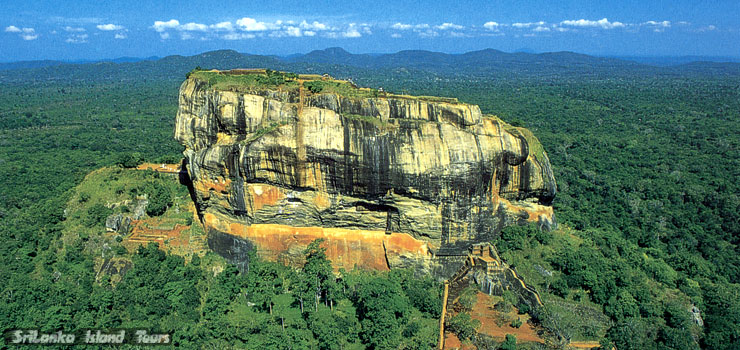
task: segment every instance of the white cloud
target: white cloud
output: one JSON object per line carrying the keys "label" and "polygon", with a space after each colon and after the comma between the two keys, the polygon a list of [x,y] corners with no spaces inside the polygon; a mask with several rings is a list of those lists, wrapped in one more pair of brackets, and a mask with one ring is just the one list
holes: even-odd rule
{"label": "white cloud", "polygon": [[[158,32],[163,40],[170,37],[169,30],[176,30],[181,32],[180,37],[184,39],[195,39],[194,32],[203,32],[206,36],[200,36],[200,40],[218,38],[225,40],[241,40],[267,36],[275,38],[288,37],[312,37],[320,34],[326,37],[357,37],[363,34],[372,34],[369,24],[363,24],[350,23],[344,31],[323,22],[303,20],[299,22],[291,20],[277,20],[273,22],[265,22],[249,17],[243,17],[234,22],[226,21],[208,25],[194,22],[183,24],[174,19],[167,21],[156,21],[151,28]],[[183,32],[190,32],[190,34],[183,34]]]}
{"label": "white cloud", "polygon": [[101,24],[96,26],[97,28],[98,29],[104,31],[117,31],[122,30],[125,28],[123,26],[114,24],[110,23],[112,24]]}
{"label": "white cloud", "polygon": [[463,26],[452,23],[446,22],[442,24],[434,27],[440,30],[443,30],[454,29],[459,30],[464,28]]}
{"label": "white cloud", "polygon": [[422,23],[423,24],[416,24],[416,25],[400,23],[396,23],[391,26],[392,29],[403,30],[407,30],[412,29],[417,32],[423,29],[427,29],[431,27],[429,26],[431,25]]}
{"label": "white cloud", "polygon": [[72,35],[65,40],[68,43],[78,44],[79,43],[87,43],[88,34],[74,34],[76,35]]}
{"label": "white cloud", "polygon": [[360,23],[359,25],[356,23],[350,23],[346,30],[342,34],[342,38],[357,38],[362,37],[362,33],[369,34],[374,33],[370,29],[370,25],[366,23]]}
{"label": "white cloud", "polygon": [[549,32],[551,29],[547,27],[543,26],[537,26],[537,27],[533,29],[533,31],[538,32]]}
{"label": "white cloud", "polygon": [[193,35],[188,32],[184,32],[180,34],[181,39],[184,40],[188,40],[193,39]]}
{"label": "white cloud", "polygon": [[300,23],[300,28],[313,31],[322,31],[332,29],[327,24],[318,22],[319,21],[314,21],[311,23],[307,23],[305,20]]}
{"label": "white cloud", "polygon": [[236,23],[242,30],[247,31],[265,31],[269,29],[267,23],[256,21],[254,18],[245,17],[236,21]]}
{"label": "white cloud", "polygon": [[625,24],[617,21],[611,22],[607,18],[603,18],[597,21],[581,19],[577,20],[569,20],[561,21],[560,24],[562,25],[578,27],[586,27],[608,29],[618,28],[625,27]]}
{"label": "white cloud", "polygon": [[85,28],[79,27],[75,27],[67,26],[63,28],[66,32],[85,32],[86,30]]}
{"label": "white cloud", "polygon": [[292,26],[289,26],[285,28],[284,33],[286,36],[293,37],[301,37],[302,35],[300,28]]}
{"label": "white cloud", "polygon": [[125,39],[128,37],[124,34],[118,33],[116,33],[114,37],[116,39]]}
{"label": "white cloud", "polygon": [[360,31],[367,33],[372,33],[369,29],[369,25],[364,23],[359,25],[356,23],[350,23],[347,28],[343,31],[339,32],[326,32],[325,37],[330,38],[357,38],[362,37],[362,33]]}
{"label": "white cloud", "polygon": [[433,30],[426,30],[424,31],[419,31],[418,33],[420,37],[426,38],[430,38],[439,36],[439,33]]}
{"label": "white cloud", "polygon": [[228,33],[221,36],[222,39],[227,40],[235,40],[252,39],[256,37],[254,34],[240,33]]}
{"label": "white cloud", "polygon": [[362,36],[362,34],[360,32],[353,28],[351,28],[346,31],[342,33],[342,37],[347,38],[357,38]]}
{"label": "white cloud", "polygon": [[672,27],[671,26],[671,22],[669,21],[654,21],[650,21],[644,22],[639,25],[644,26],[648,26],[652,27],[654,32],[664,32],[666,28]]}
{"label": "white cloud", "polygon": [[461,32],[454,31],[450,31],[448,35],[451,37],[459,38],[466,37],[471,37],[471,36],[465,33]]}
{"label": "white cloud", "polygon": [[235,29],[230,21],[224,21],[226,22],[221,22],[208,26],[212,29],[219,31],[223,30],[224,31],[232,31]]}
{"label": "white cloud", "polygon": [[[435,30],[429,29],[432,27],[428,24],[423,23],[419,24],[409,24],[398,22],[390,26],[391,29],[402,30],[400,31],[412,30],[416,33],[421,37],[434,37],[440,35]],[[434,27],[444,30],[447,29],[460,29],[463,27],[452,23],[444,23],[440,25]],[[403,36],[399,33],[392,33],[391,37],[396,38],[400,38]],[[362,30],[368,34],[373,34],[368,27],[364,27]]]}
{"label": "white cloud", "polygon": [[[304,32],[300,28],[293,25],[287,25],[278,28],[274,30],[267,35],[270,37],[276,38],[291,37],[300,37],[304,36]],[[263,34],[257,34],[261,36]],[[284,22],[287,23],[289,22]],[[315,36],[315,31],[314,34]]]}
{"label": "white cloud", "polygon": [[[179,21],[175,19],[171,19],[171,20],[165,22],[163,21],[155,21],[153,26],[152,27],[154,30],[161,33],[167,30],[167,29],[176,28],[180,25]],[[167,39],[164,36],[163,39]]]}
{"label": "white cloud", "polygon": [[20,37],[24,40],[29,41],[37,39],[40,36],[35,32],[34,28],[23,27],[25,28],[19,28],[13,25],[12,25],[5,28],[5,32],[12,33],[20,33]]}
{"label": "white cloud", "polygon": [[663,21],[659,22],[650,20],[652,21],[643,22],[642,25],[648,25],[655,26],[664,27],[666,28],[671,26],[671,22],[669,21]]}
{"label": "white cloud", "polygon": [[178,30],[185,31],[205,31],[209,30],[207,25],[198,23],[190,22],[191,23],[184,24],[177,27]]}
{"label": "white cloud", "polygon": [[499,23],[493,21],[489,21],[484,24],[483,27],[489,30],[496,31],[497,31],[500,25]]}
{"label": "white cloud", "polygon": [[542,26],[546,24],[544,21],[541,21],[537,22],[529,22],[523,23],[521,22],[513,23],[512,26],[513,27],[521,29],[522,28],[528,28],[532,26]]}

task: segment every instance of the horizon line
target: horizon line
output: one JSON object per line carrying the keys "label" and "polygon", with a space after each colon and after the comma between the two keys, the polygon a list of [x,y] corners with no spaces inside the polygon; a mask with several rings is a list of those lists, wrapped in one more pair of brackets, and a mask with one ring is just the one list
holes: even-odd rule
{"label": "horizon line", "polygon": [[436,51],[420,49],[406,49],[393,52],[352,52],[340,46],[331,46],[321,49],[316,49],[305,52],[297,52],[283,55],[266,53],[264,54],[244,52],[229,48],[209,50],[194,54],[188,54],[174,53],[161,56],[149,56],[145,57],[135,56],[126,56],[110,57],[69,59],[47,58],[31,60],[14,60],[0,61],[0,64],[5,64],[27,62],[34,62],[53,61],[68,64],[78,64],[95,63],[105,61],[113,61],[123,59],[135,59],[140,61],[149,60],[159,60],[164,58],[176,56],[187,57],[192,57],[212,52],[227,51],[256,56],[287,58],[293,56],[302,56],[314,52],[325,51],[331,49],[340,49],[352,55],[371,55],[375,56],[390,55],[408,51],[413,51],[445,54],[450,55],[460,55],[488,50],[492,50],[508,54],[529,54],[533,55],[559,53],[570,53],[584,55],[598,58],[633,59],[670,59],[693,58],[722,59],[729,59],[732,61],[713,61],[723,63],[740,63],[740,55],[736,56],[726,55],[694,55],[690,54],[682,55],[643,55],[621,54],[594,54],[569,50],[549,51],[537,51],[527,48],[523,48],[512,51],[506,51],[490,47],[462,52],[454,52]]}

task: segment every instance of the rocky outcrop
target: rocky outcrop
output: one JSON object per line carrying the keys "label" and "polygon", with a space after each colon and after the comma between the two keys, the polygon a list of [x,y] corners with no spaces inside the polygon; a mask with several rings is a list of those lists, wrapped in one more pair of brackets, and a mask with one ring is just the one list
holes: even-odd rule
{"label": "rocky outcrop", "polygon": [[335,266],[350,269],[356,266],[375,268],[408,267],[444,275],[443,256],[466,255],[471,243],[491,241],[504,225],[536,220],[548,228],[555,223],[551,204],[556,188],[548,158],[536,138],[526,129],[512,127],[494,116],[484,116],[477,106],[449,100],[437,100],[405,96],[349,97],[331,93],[312,93],[304,88],[288,91],[262,89],[251,92],[224,91],[212,88],[206,81],[191,77],[181,85],[175,137],[183,146],[197,208],[208,231],[211,248],[235,262],[244,260],[246,251],[255,248],[263,257],[289,262],[298,261],[305,246],[315,238],[323,238]]}
{"label": "rocky outcrop", "polygon": [[131,227],[132,221],[138,220],[144,216],[148,201],[145,196],[135,200],[128,200],[121,203],[116,203],[108,204],[108,208],[114,208],[122,205],[134,207],[132,211],[128,213],[122,213],[112,214],[106,218],[105,225],[107,232],[114,232],[124,234],[128,233]]}

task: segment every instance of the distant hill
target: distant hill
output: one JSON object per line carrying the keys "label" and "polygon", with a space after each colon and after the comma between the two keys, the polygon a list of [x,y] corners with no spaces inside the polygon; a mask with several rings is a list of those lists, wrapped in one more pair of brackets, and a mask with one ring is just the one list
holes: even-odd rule
{"label": "distant hill", "polygon": [[569,52],[562,52],[535,54],[522,52],[508,53],[493,49],[488,49],[460,54],[450,54],[420,50],[407,50],[389,54],[374,55],[364,54],[352,54],[341,48],[336,47],[323,50],[316,50],[301,56],[292,56],[284,60],[291,62],[316,63],[329,63],[346,65],[365,68],[414,68],[443,73],[468,72],[481,72],[506,71],[523,73],[543,71],[547,69],[564,70],[582,69],[585,74],[589,69],[599,71],[616,67],[625,68],[640,68],[651,69],[646,66],[635,62],[609,58],[602,58]]}
{"label": "distant hill", "polygon": [[69,82],[81,82],[99,79],[130,81],[137,80],[158,80],[181,81],[186,73],[196,67],[225,69],[255,67],[311,73],[328,73],[340,77],[355,76],[357,72],[370,70],[388,75],[403,72],[424,75],[469,76],[511,78],[544,79],[568,77],[577,79],[639,76],[682,75],[740,75],[740,63],[694,62],[665,67],[651,65],[624,59],[592,56],[571,52],[529,53],[524,52],[508,53],[493,49],[488,49],[458,54],[451,54],[420,50],[407,50],[389,54],[353,54],[341,48],[335,47],[287,57],[244,54],[233,50],[212,51],[190,56],[173,55],[162,58],[151,57],[144,59],[125,57],[112,60],[89,62],[31,61],[8,63],[0,63],[0,81],[36,81],[63,80]]}
{"label": "distant hill", "polygon": [[0,70],[6,70],[30,68],[38,68],[68,64],[82,64],[106,62],[117,63],[122,63],[158,60],[161,57],[153,56],[144,58],[132,57],[121,57],[112,59],[90,60],[75,60],[71,61],[49,60],[22,61],[12,62],[0,63]]}
{"label": "distant hill", "polygon": [[640,56],[610,56],[613,58],[632,61],[645,64],[664,67],[680,65],[695,62],[729,63],[740,63],[740,57],[718,56],[650,56],[646,57]]}
{"label": "distant hill", "polygon": [[375,57],[367,54],[352,54],[339,47],[335,47],[322,50],[315,50],[303,55],[295,55],[284,58],[286,61],[291,62],[316,63],[339,64],[357,66],[367,66],[372,64]]}
{"label": "distant hill", "polygon": [[0,63],[0,70],[26,69],[27,68],[37,68],[60,65],[66,63],[62,61],[50,60],[38,60],[36,61],[20,61],[14,62]]}
{"label": "distant hill", "polygon": [[184,74],[196,67],[226,69],[244,67],[276,67],[272,69],[283,69],[284,63],[275,57],[244,54],[231,50],[218,50],[191,56],[181,56],[177,55],[169,56],[155,60],[142,60],[135,62],[125,62],[119,63],[106,61],[91,63],[63,63],[56,65],[50,65],[29,69],[0,70],[0,80],[15,81],[57,80],[68,82],[81,82],[93,80],[120,80],[124,81],[171,80],[179,81],[184,78]]}
{"label": "distant hill", "polygon": [[[440,73],[463,74],[488,74],[493,73],[529,75],[604,75],[627,74],[680,74],[684,69],[694,73],[703,73],[714,74],[723,73],[738,74],[740,70],[737,65],[712,62],[715,58],[703,61],[701,57],[691,56],[676,58],[673,65],[666,60],[661,61],[640,60],[633,58],[599,57],[571,52],[556,52],[540,53],[520,52],[508,53],[493,49],[487,49],[459,54],[450,54],[420,50],[408,50],[390,54],[371,55],[367,54],[352,54],[341,48],[334,47],[322,50],[316,50],[303,55],[292,55],[282,59],[287,62],[316,63],[335,64],[374,69],[383,68],[411,68]],[[660,61],[665,64],[652,64]],[[684,65],[691,62],[689,66]]]}

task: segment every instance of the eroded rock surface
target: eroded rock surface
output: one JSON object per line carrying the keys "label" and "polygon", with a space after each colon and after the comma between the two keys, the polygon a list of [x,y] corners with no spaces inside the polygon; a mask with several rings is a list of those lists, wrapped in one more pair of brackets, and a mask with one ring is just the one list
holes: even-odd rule
{"label": "eroded rock surface", "polygon": [[313,94],[304,88],[289,92],[262,90],[255,92],[222,91],[211,88],[202,80],[190,78],[181,85],[175,136],[184,146],[198,211],[208,230],[211,248],[235,262],[245,258],[245,252],[254,247],[262,257],[289,262],[298,261],[305,246],[315,238],[325,238],[329,256],[337,267],[352,268],[356,266],[380,269],[399,267],[413,267],[422,272],[445,275],[442,256],[466,255],[470,244],[492,240],[503,226],[526,221],[536,221],[548,227],[555,223],[551,203],[557,188],[547,156],[534,136],[526,129],[512,127],[493,116],[483,116],[478,106],[392,95],[368,98],[355,98],[326,93]]}

